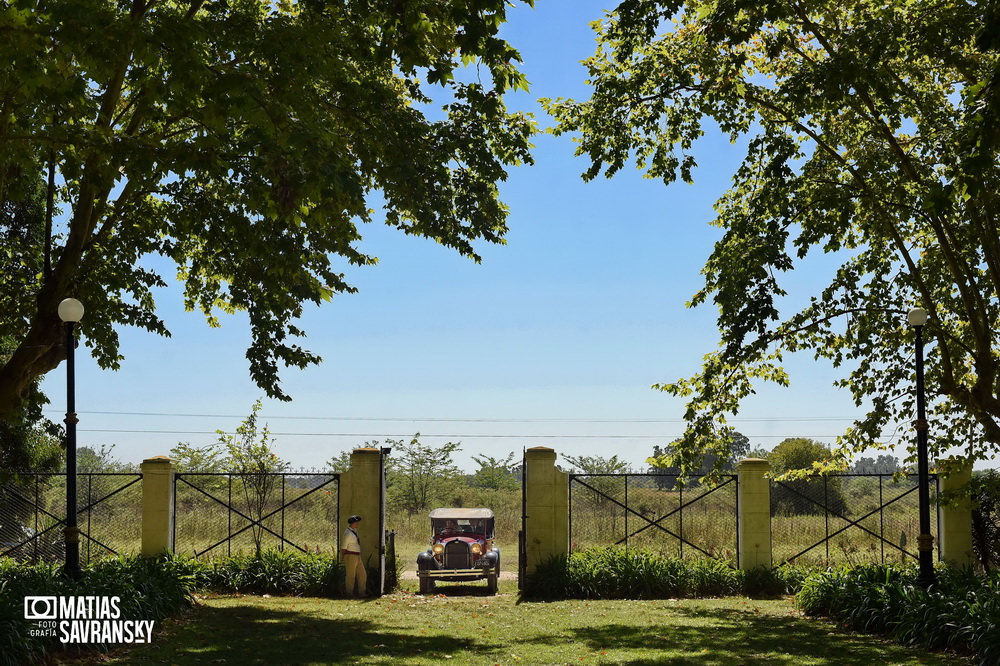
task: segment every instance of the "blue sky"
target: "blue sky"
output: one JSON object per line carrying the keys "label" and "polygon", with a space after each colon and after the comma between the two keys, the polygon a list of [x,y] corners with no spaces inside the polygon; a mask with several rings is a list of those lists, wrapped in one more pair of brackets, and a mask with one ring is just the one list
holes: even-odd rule
{"label": "blue sky", "polygon": [[[360,292],[308,310],[302,323],[309,336],[304,345],[324,358],[321,366],[283,372],[283,389],[295,398],[290,404],[266,400],[261,414],[276,434],[276,452],[297,467],[319,467],[332,456],[373,439],[408,437],[419,431],[427,443],[462,442],[459,466],[472,470],[472,455],[502,456],[541,444],[571,455],[616,455],[640,468],[656,444],[666,444],[682,432],[683,402],[651,389],[650,385],[692,375],[717,342],[714,307],[687,310],[683,305],[701,285],[700,271],[720,231],[710,226],[713,203],[726,188],[742,153],[723,136],[706,136],[699,145],[695,185],[664,186],[628,168],[613,179],[584,183],[579,175],[587,166],[567,137],[537,136],[534,166],[514,170],[501,190],[511,210],[507,246],[480,245],[481,266],[424,239],[413,238],[376,224],[363,227],[361,249],[380,258],[378,266],[353,269],[347,275]],[[174,337],[166,339],[131,329],[121,329],[122,370],[102,372],[85,352],[77,355],[79,446],[115,445],[114,455],[127,463],[166,453],[180,440],[199,446],[215,441],[215,429],[233,430],[262,392],[250,380],[244,355],[250,334],[244,316],[222,317],[222,329],[210,329],[198,313],[184,313],[178,289],[165,290],[157,304]],[[540,0],[534,10],[518,4],[503,33],[521,52],[532,92],[510,97],[509,107],[533,112],[544,127],[550,123],[535,101],[541,97],[587,97],[581,60],[593,54],[594,36],[589,26],[610,3]],[[732,423],[756,445],[771,448],[784,437],[802,436],[831,441],[858,412],[848,394],[831,387],[834,371],[805,354],[791,358],[792,390],[764,386]],[[833,264],[822,257],[795,274],[792,302],[822,285]],[[61,366],[44,380],[54,416],[64,411],[65,374]]]}

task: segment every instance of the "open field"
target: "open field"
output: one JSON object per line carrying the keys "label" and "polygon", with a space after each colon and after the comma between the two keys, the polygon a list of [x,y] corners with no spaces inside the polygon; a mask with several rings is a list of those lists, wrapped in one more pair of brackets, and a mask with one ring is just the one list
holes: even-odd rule
{"label": "open field", "polygon": [[491,598],[478,586],[453,586],[445,596],[422,597],[407,591],[375,600],[357,601],[286,597],[208,597],[187,617],[171,624],[148,645],[100,659],[100,663],[127,664],[323,664],[544,664],[812,664],[821,665],[968,664],[966,660],[902,648],[871,637],[847,633],[826,622],[801,617],[789,599],[755,600],[743,598],[637,601],[566,601],[546,603],[518,603],[513,583],[501,583],[501,593]]}

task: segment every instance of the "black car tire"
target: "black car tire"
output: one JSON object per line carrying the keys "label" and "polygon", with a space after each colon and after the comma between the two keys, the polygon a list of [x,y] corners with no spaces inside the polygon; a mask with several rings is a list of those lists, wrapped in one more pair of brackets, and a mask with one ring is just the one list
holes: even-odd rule
{"label": "black car tire", "polygon": [[432,594],[435,586],[435,581],[429,577],[421,577],[419,580],[419,590],[420,594]]}
{"label": "black car tire", "polygon": [[489,594],[494,595],[497,593],[498,579],[498,571],[495,569],[491,569],[487,577],[487,588]]}

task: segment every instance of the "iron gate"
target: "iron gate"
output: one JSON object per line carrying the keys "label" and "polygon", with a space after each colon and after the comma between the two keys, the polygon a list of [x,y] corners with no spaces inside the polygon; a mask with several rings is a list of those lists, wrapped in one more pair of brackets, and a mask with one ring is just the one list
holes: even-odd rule
{"label": "iron gate", "polygon": [[521,478],[521,524],[518,534],[518,587],[519,591],[524,591],[527,571],[527,545],[526,541],[527,519],[528,519],[526,497],[527,499],[527,485],[528,467],[526,459],[526,450],[522,449]]}
{"label": "iron gate", "polygon": [[[894,480],[892,474],[832,474],[793,480],[771,482],[771,515],[773,560],[779,565],[790,562],[827,565],[834,562],[853,564],[888,561],[898,557],[901,562],[918,558],[916,547],[919,530],[917,503],[917,475],[910,475],[899,481]],[[932,492],[937,493],[937,475],[931,474]],[[932,535],[937,536],[937,521],[932,521]]]}
{"label": "iron gate", "polygon": [[[63,561],[65,557],[66,473],[36,473],[19,474],[19,479],[0,485],[0,555],[28,561]],[[80,532],[80,556],[82,564],[87,564],[101,557],[139,551],[141,538],[141,473],[107,473],[85,472],[77,474],[77,521]]]}
{"label": "iron gate", "polygon": [[666,474],[570,474],[570,533],[571,551],[592,546],[609,545],[644,548],[670,557],[705,556],[736,564],[738,557],[737,507],[737,475],[723,475],[719,484],[709,487],[695,483],[700,477],[690,477],[686,485],[681,485],[678,475]]}
{"label": "iron gate", "polygon": [[317,552],[331,548],[334,554],[339,553],[339,534],[337,528],[339,508],[339,475],[335,473],[310,473],[282,472],[261,474],[217,473],[179,473],[175,475],[174,514],[174,546],[177,553],[192,552],[197,557],[205,554],[230,556],[234,553],[249,552],[272,548],[283,550],[287,546],[302,552]]}

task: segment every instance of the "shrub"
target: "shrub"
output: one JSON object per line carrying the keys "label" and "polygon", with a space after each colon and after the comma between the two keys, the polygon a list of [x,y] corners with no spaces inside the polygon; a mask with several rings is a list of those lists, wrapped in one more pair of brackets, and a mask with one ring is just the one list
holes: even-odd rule
{"label": "shrub", "polygon": [[528,597],[541,599],[578,598],[600,599],[705,597],[744,594],[752,596],[771,596],[791,593],[797,590],[808,571],[800,567],[782,567],[776,570],[760,569],[749,571],[734,570],[726,562],[710,559],[691,560],[665,557],[648,551],[615,547],[594,547],[551,559],[529,574],[525,587]]}
{"label": "shrub", "polygon": [[[7,558],[0,558],[0,664],[22,664],[40,661],[53,652],[67,649],[55,638],[29,635],[35,623],[24,619],[23,600],[25,596],[119,596],[121,620],[152,620],[157,622],[180,612],[193,603],[194,566],[188,561],[172,556],[154,559],[126,556],[100,562],[84,569],[81,580],[73,581],[63,577],[60,566],[52,563],[34,564],[19,563]],[[108,648],[98,643],[69,648],[78,652]]]}
{"label": "shrub", "polygon": [[937,585],[929,591],[916,584],[916,569],[889,564],[842,568],[815,574],[805,581],[796,599],[798,605],[806,614],[830,617],[856,630],[886,635],[904,644],[932,649],[951,649],[975,654],[982,664],[1000,663],[1000,573],[978,577],[969,569],[954,569],[939,565]]}
{"label": "shrub", "polygon": [[777,597],[797,593],[808,576],[815,572],[815,568],[801,565],[786,564],[774,569],[761,567],[739,572],[742,577],[740,589],[742,594],[752,597]]}
{"label": "shrub", "polygon": [[229,558],[199,565],[197,577],[197,588],[221,592],[261,594],[283,594],[334,597],[343,595],[343,568],[341,563],[332,555],[266,550],[258,554],[236,555]]}

